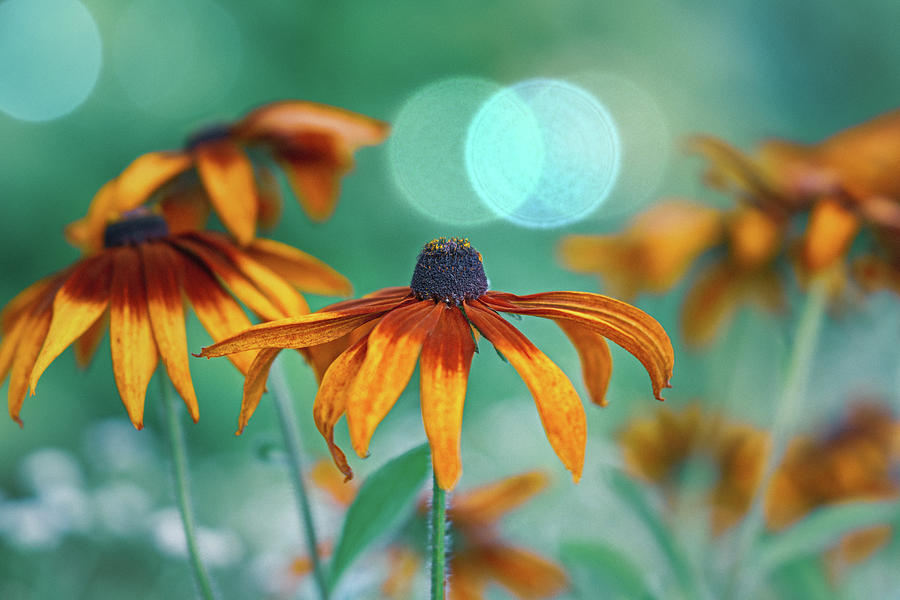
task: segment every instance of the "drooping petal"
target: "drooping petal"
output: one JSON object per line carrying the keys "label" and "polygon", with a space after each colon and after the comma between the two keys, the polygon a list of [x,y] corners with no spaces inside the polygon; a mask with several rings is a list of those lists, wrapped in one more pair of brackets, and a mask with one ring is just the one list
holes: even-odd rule
{"label": "drooping petal", "polygon": [[28,286],[7,303],[0,312],[0,333],[5,334],[11,330],[14,324],[18,322],[19,317],[27,313],[32,307],[34,302],[36,302],[57,279],[57,277],[46,277]]}
{"label": "drooping petal", "polygon": [[21,426],[19,415],[25,397],[32,371],[42,347],[46,342],[47,334],[50,328],[54,295],[51,290],[47,290],[43,298],[38,299],[32,306],[28,313],[20,317],[21,334],[17,333],[18,341],[14,349],[14,355],[10,368],[10,378],[8,390],[8,407],[11,418]]}
{"label": "drooping petal", "polygon": [[547,475],[539,471],[531,471],[496,481],[478,488],[460,493],[454,496],[453,502],[448,511],[453,522],[471,526],[486,526],[497,522],[505,514],[521,505],[548,486],[550,481]]}
{"label": "drooping petal", "polygon": [[109,323],[108,317],[108,313],[105,312],[76,340],[74,346],[76,361],[81,368],[87,368],[96,352]]}
{"label": "drooping petal", "polygon": [[345,277],[317,258],[290,246],[273,240],[257,238],[245,250],[249,255],[303,291],[316,294],[342,296],[352,294],[352,285]]}
{"label": "drooping petal", "polygon": [[727,262],[720,262],[709,266],[697,276],[696,281],[686,295],[681,312],[681,325],[685,342],[692,347],[701,347],[710,344],[722,328],[733,316],[738,306],[740,298],[740,277]]}
{"label": "drooping petal", "polygon": [[425,339],[436,325],[444,308],[442,304],[426,301],[420,301],[393,310],[383,317],[368,336],[368,352],[348,395],[347,410],[347,420],[352,444],[359,457],[365,457],[368,453],[369,442],[377,426],[393,406],[408,383],[414,369]]}
{"label": "drooping petal", "polygon": [[227,258],[214,249],[188,236],[172,237],[173,244],[190,256],[195,258],[201,262],[229,288],[231,292],[251,310],[265,320],[273,320],[289,316],[278,307],[249,279]]}
{"label": "drooping petal", "polygon": [[420,392],[422,417],[426,433],[431,447],[434,472],[441,488],[449,490],[454,487],[461,474],[460,442],[464,402],[469,371],[475,348],[470,326],[459,308],[442,305],[440,318],[422,347],[420,366]]}
{"label": "drooping petal", "polygon": [[667,334],[654,318],[634,306],[606,296],[580,292],[550,292],[523,296],[489,291],[482,299],[489,306],[499,311],[575,322],[590,329],[624,348],[641,362],[650,376],[654,394],[661,401],[661,390],[669,385],[674,363],[674,352]]}
{"label": "drooping petal", "polygon": [[242,249],[235,246],[223,235],[210,232],[198,232],[191,238],[215,250],[230,261],[238,271],[242,274],[274,304],[283,312],[277,318],[288,316],[294,316],[309,313],[309,307],[302,295],[287,282],[280,274],[254,259]]}
{"label": "drooping petal", "polygon": [[40,377],[49,364],[68,346],[84,333],[105,311],[109,303],[110,285],[112,270],[111,253],[104,253],[85,260],[78,265],[56,294],[53,301],[52,318],[45,342],[37,358],[29,378],[29,385],[32,395]]}
{"label": "drooping petal", "polygon": [[258,206],[258,220],[262,227],[268,229],[274,227],[280,219],[284,203],[278,181],[274,172],[270,168],[260,164],[256,170]]}
{"label": "drooping petal", "polygon": [[606,339],[601,335],[587,328],[570,321],[555,319],[556,323],[566,335],[578,353],[581,362],[583,378],[592,401],[597,405],[606,406],[608,402],[605,397],[612,371],[612,359]]}
{"label": "drooping petal", "polygon": [[[185,293],[200,321],[214,341],[221,341],[251,326],[251,322],[239,305],[221,286],[207,270],[193,259],[187,257],[178,264],[182,272],[180,278]],[[255,356],[253,352],[236,352],[227,356],[242,373],[246,374]]]}
{"label": "drooping petal", "polygon": [[147,292],[139,253],[135,247],[127,246],[112,250],[113,266],[109,297],[110,329],[110,343],[114,376],[120,396],[132,422],[137,429],[142,429],[146,389],[156,367],[158,358],[157,348],[153,335],[147,303]]}
{"label": "drooping petal", "polygon": [[192,185],[188,187],[180,186],[160,199],[159,204],[161,213],[167,224],[171,234],[176,235],[204,229],[209,218],[211,210],[210,200],[204,189],[198,185]]}
{"label": "drooping petal", "polygon": [[240,411],[238,429],[235,435],[240,435],[258,406],[265,387],[269,372],[274,361],[281,350],[276,348],[267,348],[259,351],[249,368],[244,382],[242,403]]}
{"label": "drooping petal", "polygon": [[255,179],[251,162],[243,150],[229,139],[220,139],[199,144],[194,150],[198,172],[212,204],[224,225],[234,236],[241,245],[249,244],[255,234],[258,205]]}
{"label": "drooping petal", "polygon": [[317,427],[327,443],[335,464],[348,480],[352,478],[353,473],[342,450],[334,442],[334,426],[346,410],[349,393],[359,373],[367,354],[368,337],[363,337],[334,360],[325,372],[314,402],[313,415]]}
{"label": "drooping petal", "polygon": [[26,330],[26,323],[28,320],[28,314],[19,314],[17,319],[13,322],[9,330],[0,341],[0,383],[5,380],[10,368],[17,353],[17,347]]}
{"label": "drooping petal", "polygon": [[586,442],[586,417],[579,398],[570,381],[560,369],[519,331],[478,300],[467,303],[467,313],[472,323],[512,365],[523,379],[533,396],[544,428],[551,445],[576,482],[581,478]]}
{"label": "drooping petal", "polygon": [[329,311],[323,311],[259,324],[203,349],[201,355],[208,358],[227,355],[232,353],[263,348],[301,348],[325,343],[345,335],[359,326],[400,306],[405,300],[390,298],[385,300],[376,299],[359,301],[351,308]]}
{"label": "drooping petal", "polygon": [[309,472],[310,479],[317,488],[327,493],[334,502],[346,508],[352,504],[356,497],[358,490],[356,486],[352,484],[348,485],[344,477],[338,469],[326,459],[317,460]]}
{"label": "drooping petal", "polygon": [[343,352],[359,340],[368,335],[377,323],[375,319],[358,327],[349,333],[337,339],[321,344],[301,349],[299,350],[313,370],[317,380],[320,382],[330,364]]}
{"label": "drooping petal", "polygon": [[188,363],[189,356],[185,330],[184,302],[182,297],[180,275],[182,271],[179,265],[185,260],[179,253],[163,243],[146,243],[139,246],[143,265],[150,322],[157,347],[169,378],[186,405],[190,415],[196,423],[199,418],[199,408]]}
{"label": "drooping petal", "polygon": [[556,596],[568,587],[568,579],[563,569],[558,565],[528,550],[503,544],[493,544],[478,549],[478,556],[483,562],[483,567],[489,575],[519,598],[536,600]]}
{"label": "drooping petal", "polygon": [[860,225],[859,219],[853,211],[846,207],[836,198],[827,198],[817,202],[811,210],[803,241],[802,256],[805,268],[812,272],[816,272],[831,266],[835,261],[844,256],[857,233]]}
{"label": "drooping petal", "polygon": [[304,210],[313,221],[325,221],[333,214],[338,198],[340,186],[340,179],[347,169],[344,165],[327,160],[318,160],[312,163],[308,157],[302,155],[298,157],[288,154],[280,154],[279,161],[287,176],[289,184]]}

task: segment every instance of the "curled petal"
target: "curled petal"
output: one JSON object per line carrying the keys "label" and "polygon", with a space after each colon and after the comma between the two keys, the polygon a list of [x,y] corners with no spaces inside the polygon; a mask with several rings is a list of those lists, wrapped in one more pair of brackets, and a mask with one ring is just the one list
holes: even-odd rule
{"label": "curled petal", "polygon": [[139,247],[143,263],[150,321],[159,353],[171,381],[186,405],[190,415],[196,423],[199,418],[199,408],[188,363],[188,351],[185,328],[184,302],[182,297],[179,265],[185,260],[179,253],[167,245],[159,243],[146,243]]}
{"label": "curled petal", "polygon": [[803,241],[802,256],[806,269],[816,272],[831,266],[835,261],[844,256],[857,233],[860,225],[859,220],[855,213],[835,198],[826,198],[816,203],[811,210]]}
{"label": "curled petal", "polygon": [[570,381],[561,370],[520,332],[478,300],[467,303],[467,313],[472,323],[513,366],[525,382],[533,396],[549,442],[567,469],[572,473],[574,481],[579,481],[582,472],[586,442],[586,417],[579,398]]}
{"label": "curled petal", "polygon": [[352,293],[352,285],[345,277],[320,260],[306,253],[285,244],[272,240],[257,238],[245,250],[249,255],[303,291],[316,294],[343,296]]}
{"label": "curled petal", "polygon": [[334,442],[334,426],[346,410],[349,393],[359,373],[367,353],[367,338],[365,337],[355,343],[333,361],[325,373],[314,401],[313,414],[316,425],[326,442],[336,465],[348,480],[352,478],[353,473],[342,450]]}
{"label": "curled petal", "polygon": [[454,487],[461,474],[460,442],[464,402],[469,371],[475,348],[470,326],[459,308],[442,305],[442,313],[436,325],[422,347],[420,366],[420,392],[422,417],[426,433],[431,447],[434,472],[441,488],[449,490]]}
{"label": "curled petal", "polygon": [[238,352],[263,348],[302,348],[325,343],[343,336],[365,323],[399,306],[404,301],[392,299],[358,301],[352,308],[330,311],[318,312],[256,325],[202,350],[201,356],[210,357],[222,356]]}
{"label": "curled petal", "polygon": [[439,320],[445,305],[426,300],[410,304],[393,310],[383,317],[368,336],[368,352],[348,395],[347,414],[348,427],[354,449],[361,458],[368,454],[369,442],[377,426],[393,406],[411,377],[424,342]]}
{"label": "curled petal", "polygon": [[556,323],[567,336],[578,353],[581,363],[584,381],[593,403],[606,407],[608,403],[605,397],[612,371],[612,359],[608,345],[604,337],[590,329],[569,321],[557,319]]}
{"label": "curled petal", "polygon": [[49,364],[92,325],[103,313],[109,304],[110,282],[112,266],[110,253],[105,253],[85,260],[75,269],[56,294],[53,301],[52,318],[46,340],[36,360],[29,378],[29,386],[33,395],[38,380]]}
{"label": "curled petal", "polygon": [[347,485],[345,478],[336,468],[325,459],[317,460],[309,472],[310,479],[316,487],[328,494],[333,501],[345,508],[349,507],[355,499],[358,491],[355,485]]}
{"label": "curled petal", "polygon": [[267,348],[259,351],[251,364],[246,376],[243,388],[243,395],[239,418],[239,424],[236,435],[240,435],[258,406],[263,393],[270,369],[275,359],[281,350],[276,348]]}
{"label": "curled petal", "polygon": [[219,140],[201,143],[194,150],[198,172],[212,204],[224,225],[235,237],[242,246],[247,244],[254,238],[258,206],[256,187],[252,164],[243,150],[227,138]]}
{"label": "curled petal", "polygon": [[128,246],[114,250],[113,255],[113,266],[109,297],[110,327],[110,340],[113,370],[117,387],[133,425],[138,429],[143,428],[143,417],[146,389],[156,367],[158,358],[157,349],[153,336],[147,303],[147,295],[142,267],[137,248]]}
{"label": "curled petal", "polygon": [[539,471],[531,471],[503,479],[456,495],[451,506],[448,510],[453,522],[469,526],[485,526],[498,522],[502,516],[521,505],[547,487],[550,481],[547,475]]}
{"label": "curled petal", "polygon": [[491,308],[500,311],[576,322],[612,341],[625,349],[641,362],[650,376],[654,394],[661,401],[661,390],[669,385],[674,363],[674,352],[667,334],[655,319],[634,306],[602,295],[579,292],[550,292],[523,296],[489,291],[482,299]]}

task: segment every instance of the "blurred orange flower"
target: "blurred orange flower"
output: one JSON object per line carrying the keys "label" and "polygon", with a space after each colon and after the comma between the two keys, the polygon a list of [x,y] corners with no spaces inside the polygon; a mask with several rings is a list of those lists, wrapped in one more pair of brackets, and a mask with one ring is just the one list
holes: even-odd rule
{"label": "blurred orange flower", "polygon": [[[566,333],[581,357],[586,385],[593,401],[602,405],[612,367],[606,337],[635,355],[648,371],[657,398],[673,373],[674,353],[666,333],[654,319],[631,305],[600,295],[575,292],[552,292],[523,296],[489,291],[481,256],[466,240],[441,238],[428,243],[419,256],[410,286],[384,289],[363,299],[342,302],[308,315],[261,324],[203,350],[202,356],[220,356],[261,349],[245,380],[240,426],[244,426],[259,403],[270,365],[281,348],[310,348],[340,339],[343,348],[324,373],[314,406],[314,418],[338,466],[349,478],[353,474],[342,451],[333,442],[335,422],[346,412],[352,445],[359,456],[366,457],[372,435],[408,383],[420,355],[422,417],[432,450],[435,474],[442,489],[452,489],[461,474],[459,450],[463,405],[470,364],[476,348],[476,335],[484,335],[515,368],[533,394],[549,442],[576,481],[581,477],[586,440],[586,422],[583,407],[567,376],[498,312],[552,318]],[[372,329],[352,343],[353,331],[373,321]]]}
{"label": "blurred orange flower", "polygon": [[[896,470],[900,463],[900,425],[886,407],[877,404],[863,403],[852,407],[835,429],[816,436],[800,436],[792,442],[782,463],[777,469],[766,497],[765,513],[768,526],[775,531],[785,529],[820,506],[856,500],[896,498],[900,493],[900,483],[896,478]],[[890,526],[880,526],[855,532],[845,537],[838,546],[829,552],[828,559],[831,566],[839,568],[863,560],[884,544],[891,535]]]}
{"label": "blurred orange flower", "polygon": [[[171,233],[165,218],[140,208],[105,226],[104,249],[25,289],[8,303],[0,315],[0,380],[10,375],[8,394],[10,415],[18,422],[27,387],[33,392],[42,373],[67,346],[75,344],[76,357],[82,365],[88,364],[109,324],[113,372],[119,392],[133,425],[141,429],[146,389],[159,357],[195,422],[199,411],[188,365],[184,318],[184,296],[214,340],[221,340],[252,325],[237,299],[261,318],[270,319],[309,312],[303,296],[291,285],[315,293],[346,294],[352,289],[345,278],[319,260],[277,241],[258,239],[245,249],[234,245],[226,235],[209,232]],[[238,353],[229,358],[245,374],[250,367],[253,353]]]}
{"label": "blurred orange flower", "polygon": [[[546,488],[549,479],[542,472],[528,472],[457,494],[448,510],[452,552],[449,563],[448,600],[483,600],[488,583],[495,582],[505,588],[516,598],[535,600],[554,597],[564,591],[568,585],[567,576],[560,566],[526,549],[509,544],[499,537],[496,526],[501,518]],[[411,581],[422,561],[416,550],[396,545],[392,550],[391,570],[381,591],[391,599],[407,596]],[[420,513],[424,514],[427,509],[426,502],[421,502]]]}
{"label": "blurred orange flower", "polygon": [[635,475],[660,487],[670,504],[674,503],[678,490],[679,476],[689,461],[701,458],[709,460],[714,466],[716,481],[709,493],[712,529],[717,535],[737,523],[748,510],[761,479],[770,442],[767,433],[749,425],[728,421],[718,414],[705,411],[696,403],[677,413],[664,408],[653,412],[653,416],[634,419],[620,433],[619,438],[627,468]]}
{"label": "blurred orange flower", "polygon": [[[310,218],[325,221],[332,213],[338,197],[340,177],[353,168],[353,154],[360,146],[380,144],[386,137],[390,128],[387,124],[356,113],[325,105],[300,101],[281,101],[260,107],[236,122],[213,127],[199,132],[189,139],[184,150],[147,153],[134,160],[120,175],[105,185],[93,199],[87,216],[69,226],[66,233],[71,243],[87,251],[94,251],[102,248],[102,232],[108,221],[143,204],[167,183],[193,168],[203,189],[189,191],[195,201],[212,206],[225,226],[241,245],[248,245],[254,236],[257,222],[276,219],[280,204],[277,180],[265,165],[255,165],[247,151],[255,148],[267,152],[283,169],[295,194]],[[176,196],[183,197],[182,189]]]}

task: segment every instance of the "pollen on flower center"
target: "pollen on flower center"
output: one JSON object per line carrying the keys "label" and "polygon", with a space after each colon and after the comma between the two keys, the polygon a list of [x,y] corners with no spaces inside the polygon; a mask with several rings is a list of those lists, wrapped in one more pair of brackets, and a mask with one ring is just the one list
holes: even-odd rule
{"label": "pollen on flower center", "polygon": [[192,150],[203,143],[215,141],[228,138],[232,133],[232,127],[228,124],[223,123],[213,125],[200,129],[188,137],[185,144],[186,150]]}
{"label": "pollen on flower center", "polygon": [[420,299],[431,299],[458,305],[465,300],[475,299],[483,295],[488,289],[488,283],[483,267],[481,254],[469,243],[468,239],[440,237],[427,243],[418,257],[410,286],[414,294]]}
{"label": "pollen on flower center", "polygon": [[170,232],[167,223],[161,216],[142,210],[137,210],[124,214],[121,220],[109,224],[106,228],[104,234],[104,246],[108,248],[129,245],[136,245],[150,240],[168,236]]}

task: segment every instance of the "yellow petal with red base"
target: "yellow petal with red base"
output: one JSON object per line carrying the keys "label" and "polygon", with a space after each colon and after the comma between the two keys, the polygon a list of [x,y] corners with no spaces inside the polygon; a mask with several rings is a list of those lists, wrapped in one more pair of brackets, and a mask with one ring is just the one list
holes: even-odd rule
{"label": "yellow petal with red base", "polygon": [[860,227],[859,219],[851,209],[845,206],[837,198],[826,198],[817,202],[810,212],[809,219],[804,236],[802,251],[803,262],[806,269],[816,272],[829,267],[846,254]]}
{"label": "yellow petal with red base", "polygon": [[348,391],[347,408],[347,420],[352,446],[359,456],[364,458],[368,453],[368,446],[375,429],[390,410],[408,383],[426,338],[436,325],[446,306],[427,300],[410,304],[393,310],[383,317],[368,336],[368,351],[352,388]]}
{"label": "yellow petal with red base", "polygon": [[459,308],[442,305],[442,312],[436,325],[422,347],[420,363],[420,393],[422,418],[431,449],[434,472],[440,487],[445,490],[450,490],[455,486],[461,474],[460,442],[464,402],[469,371],[475,347],[470,326]]}
{"label": "yellow petal with red base", "polygon": [[242,246],[248,244],[254,238],[258,206],[256,187],[252,164],[243,150],[229,139],[200,143],[194,150],[197,170],[212,204],[224,225]]}
{"label": "yellow petal with red base", "polygon": [[52,314],[51,310],[53,297],[52,293],[46,293],[45,297],[35,302],[28,314],[21,317],[22,332],[15,349],[15,353],[10,369],[10,380],[8,390],[8,407],[11,418],[21,426],[19,415],[23,403],[34,366],[42,347],[46,342],[46,337],[50,327]]}
{"label": "yellow petal with red base", "polygon": [[306,253],[285,244],[272,240],[257,238],[246,249],[247,254],[272,270],[304,292],[326,295],[345,296],[352,293],[352,286],[346,278],[325,263]]}
{"label": "yellow petal with red base", "polygon": [[547,475],[539,471],[530,471],[496,481],[478,488],[460,493],[454,497],[453,502],[448,511],[452,521],[463,525],[479,527],[495,523],[506,514],[521,505],[546,488],[550,484]]}
{"label": "yellow petal with red base", "polygon": [[334,360],[325,372],[314,402],[313,415],[317,427],[327,443],[335,464],[349,481],[353,473],[342,450],[334,442],[334,426],[345,412],[350,391],[360,372],[361,367],[367,355],[367,337],[364,337],[351,346]]}
{"label": "yellow petal with red base", "polygon": [[605,397],[612,372],[612,357],[606,339],[601,335],[587,328],[570,321],[560,320],[554,320],[567,336],[579,355],[584,381],[592,401],[601,406],[606,406],[608,402]]}
{"label": "yellow petal with red base", "polygon": [[113,371],[120,396],[132,422],[137,429],[142,429],[146,389],[156,367],[158,358],[157,348],[153,336],[147,304],[147,294],[140,257],[136,247],[125,246],[111,251],[113,264],[109,303],[110,323],[110,341]]}
{"label": "yellow petal with red base", "polygon": [[29,378],[29,386],[33,395],[38,380],[49,364],[92,325],[105,311],[109,303],[110,285],[112,267],[111,254],[105,253],[83,261],[72,273],[56,294],[53,301],[52,318],[46,339]]}
{"label": "yellow petal with red base", "polygon": [[108,312],[101,316],[74,342],[75,357],[78,364],[81,368],[87,368],[96,352],[109,323],[108,316]]}
{"label": "yellow petal with red base", "polygon": [[581,478],[586,442],[586,417],[579,398],[571,383],[562,371],[518,330],[479,301],[467,302],[467,314],[473,324],[513,366],[525,382],[533,396],[544,428],[551,445],[576,482]]}
{"label": "yellow petal with red base", "polygon": [[182,271],[181,265],[186,259],[168,245],[160,243],[146,243],[139,246],[143,264],[149,314],[152,330],[159,353],[171,381],[186,405],[190,415],[195,423],[199,418],[199,408],[188,363],[189,357],[185,329],[184,303],[181,291],[181,282],[179,276]]}
{"label": "yellow petal with red base", "polygon": [[0,382],[4,381],[11,367],[13,361],[17,354],[17,347],[26,330],[26,321],[28,321],[28,313],[16,315],[19,316],[0,341]]}
{"label": "yellow petal with red base", "polygon": [[259,404],[261,397],[265,390],[266,382],[272,365],[281,349],[260,349],[246,374],[243,390],[242,404],[240,409],[238,430],[235,435],[240,435]]}

